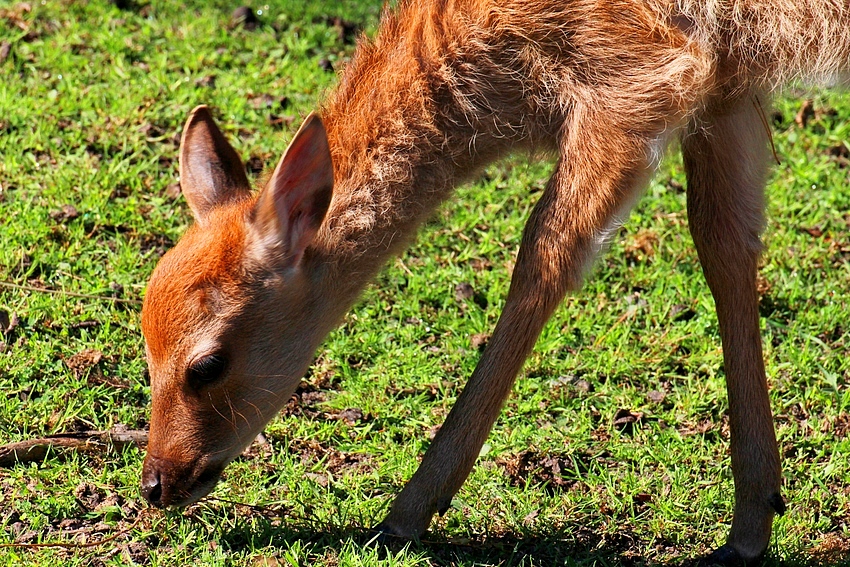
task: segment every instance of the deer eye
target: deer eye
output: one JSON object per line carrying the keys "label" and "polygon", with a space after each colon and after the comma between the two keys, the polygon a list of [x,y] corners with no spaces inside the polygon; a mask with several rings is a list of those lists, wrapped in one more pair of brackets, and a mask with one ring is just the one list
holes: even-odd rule
{"label": "deer eye", "polygon": [[223,375],[227,367],[227,360],[222,354],[211,354],[202,357],[192,362],[187,370],[187,381],[192,388],[197,389],[211,384],[219,380]]}

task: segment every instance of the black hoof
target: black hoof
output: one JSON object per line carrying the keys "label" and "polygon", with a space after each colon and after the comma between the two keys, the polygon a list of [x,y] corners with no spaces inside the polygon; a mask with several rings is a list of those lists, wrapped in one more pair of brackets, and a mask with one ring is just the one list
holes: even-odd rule
{"label": "black hoof", "polygon": [[382,522],[370,530],[370,541],[385,546],[393,546],[406,543],[412,540],[411,538],[398,534],[389,526],[383,522]]}
{"label": "black hoof", "polygon": [[736,550],[728,545],[724,545],[699,561],[698,567],[755,567],[761,564],[764,553],[750,560],[743,559]]}
{"label": "black hoof", "polygon": [[769,503],[776,513],[780,516],[784,515],[786,511],[786,505],[780,493],[774,493],[769,499]]}

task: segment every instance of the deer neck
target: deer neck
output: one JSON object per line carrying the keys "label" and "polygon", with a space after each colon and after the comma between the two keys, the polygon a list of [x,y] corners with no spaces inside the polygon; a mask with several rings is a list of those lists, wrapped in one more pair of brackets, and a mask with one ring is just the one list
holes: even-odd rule
{"label": "deer neck", "polygon": [[322,112],[334,164],[334,193],[330,207],[313,247],[314,263],[321,272],[322,288],[335,290],[324,295],[338,300],[329,308],[337,319],[347,310],[367,283],[392,255],[399,253],[412,238],[420,224],[428,218],[456,185],[471,175],[494,156],[497,145],[470,126],[460,110],[454,110],[457,93],[443,80],[437,70],[445,67],[445,56],[440,53],[440,31],[414,22],[406,32],[384,24],[382,33],[372,43],[361,45],[335,93],[329,99]]}

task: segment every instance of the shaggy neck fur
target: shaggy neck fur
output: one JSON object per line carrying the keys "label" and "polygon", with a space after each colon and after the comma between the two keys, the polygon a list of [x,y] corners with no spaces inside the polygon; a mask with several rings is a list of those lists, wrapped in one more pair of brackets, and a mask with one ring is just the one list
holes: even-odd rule
{"label": "shaggy neck fur", "polygon": [[[530,12],[521,2],[490,3],[479,0],[446,0],[431,2],[411,0],[384,15],[377,38],[363,42],[322,112],[334,161],[335,185],[331,206],[314,247],[315,258],[332,271],[338,285],[360,289],[391,255],[401,249],[452,188],[492,160],[515,149],[555,150],[576,105],[636,117],[635,134],[656,136],[667,127],[668,116],[684,116],[682,92],[705,80],[708,70],[693,52],[695,44],[676,28],[657,26],[658,15],[646,6],[627,1],[606,9],[595,2],[540,1],[543,16],[532,22],[526,21]],[[641,83],[626,86],[634,95],[628,110],[607,106],[607,90],[623,92],[623,76],[637,72],[644,77]],[[646,36],[664,47],[658,59],[646,62]],[[669,92],[671,110],[640,102],[658,99],[658,92]],[[630,12],[631,19],[623,23],[617,14]],[[611,45],[600,45],[599,37],[613,38]]]}
{"label": "shaggy neck fur", "polygon": [[846,69],[850,48],[850,13],[846,0],[772,0],[768,1],[636,0],[502,0],[409,0],[384,15],[377,37],[363,42],[322,113],[329,136],[336,178],[333,201],[314,248],[315,258],[331,270],[329,275],[356,294],[392,254],[399,252],[452,188],[495,158],[519,147],[553,151],[579,120],[604,120],[640,139],[668,140],[706,107],[724,106],[731,99],[758,94],[788,80],[838,80]]}

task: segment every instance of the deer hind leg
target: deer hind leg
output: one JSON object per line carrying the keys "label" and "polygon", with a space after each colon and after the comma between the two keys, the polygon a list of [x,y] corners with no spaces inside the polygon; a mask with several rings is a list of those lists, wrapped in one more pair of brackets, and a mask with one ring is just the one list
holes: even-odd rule
{"label": "deer hind leg", "polygon": [[784,506],[780,493],[780,462],[773,426],[762,354],[756,284],[757,264],[761,248],[759,236],[763,225],[763,190],[768,162],[767,139],[755,97],[745,97],[730,106],[701,116],[683,139],[684,164],[686,168],[689,223],[705,276],[715,300],[723,349],[729,404],[732,467],[735,487],[735,508],[731,531],[727,543],[708,558],[710,562],[730,564],[758,559],[769,543],[774,513],[783,513]]}
{"label": "deer hind leg", "polygon": [[564,135],[560,160],[525,228],[506,304],[491,338],[472,376],[425,455],[420,467],[394,502],[387,518],[378,528],[384,532],[408,538],[417,537],[426,530],[434,513],[448,509],[452,497],[465,481],[525,359],[533,347],[544,324],[568,291],[579,286],[584,268],[599,245],[599,241],[642,187],[654,168],[659,133],[643,136],[605,122],[610,116],[588,115],[574,107],[568,130]]}

